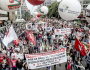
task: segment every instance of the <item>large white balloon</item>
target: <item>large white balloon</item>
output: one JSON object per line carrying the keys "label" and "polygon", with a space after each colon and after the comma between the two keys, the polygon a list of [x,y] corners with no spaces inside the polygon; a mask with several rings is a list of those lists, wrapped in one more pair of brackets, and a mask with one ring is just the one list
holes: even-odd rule
{"label": "large white balloon", "polygon": [[8,12],[13,12],[20,8],[21,4],[21,0],[0,0],[0,7],[4,10]]}
{"label": "large white balloon", "polygon": [[90,23],[90,4],[89,4],[86,9],[85,11],[87,11],[85,13],[87,22]]}
{"label": "large white balloon", "polygon": [[40,13],[43,15],[46,15],[48,12],[48,7],[44,6],[43,5],[40,9]]}
{"label": "large white balloon", "polygon": [[61,18],[68,21],[69,20],[74,20],[75,19],[80,15],[81,11],[81,5],[79,1],[77,0],[62,0],[59,5],[59,6],[58,10]]}
{"label": "large white balloon", "polygon": [[33,15],[33,16],[37,16],[38,14],[38,12],[34,12]]}

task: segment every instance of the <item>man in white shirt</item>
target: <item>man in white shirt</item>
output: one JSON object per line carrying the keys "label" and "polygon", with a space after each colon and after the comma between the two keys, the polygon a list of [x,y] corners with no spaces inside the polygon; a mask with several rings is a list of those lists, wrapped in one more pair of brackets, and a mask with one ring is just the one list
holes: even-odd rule
{"label": "man in white shirt", "polygon": [[15,51],[13,49],[13,54],[12,52],[11,57],[12,59],[14,54],[16,59],[16,55],[17,55]]}
{"label": "man in white shirt", "polygon": [[18,53],[18,59],[19,57],[22,61],[24,58],[22,51],[20,51],[19,55]]}
{"label": "man in white shirt", "polygon": [[60,37],[60,39],[63,41],[64,38],[62,34]]}

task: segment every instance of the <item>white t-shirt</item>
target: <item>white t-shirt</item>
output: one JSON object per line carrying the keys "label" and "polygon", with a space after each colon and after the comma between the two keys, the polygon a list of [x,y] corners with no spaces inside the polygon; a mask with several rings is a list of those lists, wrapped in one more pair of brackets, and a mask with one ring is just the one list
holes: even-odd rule
{"label": "white t-shirt", "polygon": [[47,40],[47,36],[43,36],[45,37],[43,38]]}
{"label": "white t-shirt", "polygon": [[5,54],[6,54],[6,50],[3,50],[2,53]]}
{"label": "white t-shirt", "polygon": [[20,49],[19,47],[18,47],[16,48],[15,48],[19,53]]}
{"label": "white t-shirt", "polygon": [[18,58],[23,59],[24,59],[23,53],[19,53],[18,56]]}
{"label": "white t-shirt", "polygon": [[55,39],[55,35],[52,35],[52,39]]}
{"label": "white t-shirt", "polygon": [[16,54],[15,58],[18,59],[19,57],[19,53],[16,53]]}
{"label": "white t-shirt", "polygon": [[12,59],[13,57],[14,54],[16,59],[17,57],[17,53],[12,53],[11,56]]}
{"label": "white t-shirt", "polygon": [[64,37],[62,36],[60,36],[60,38],[63,42]]}
{"label": "white t-shirt", "polygon": [[40,45],[40,51],[44,50],[43,49],[42,45],[41,47]]}

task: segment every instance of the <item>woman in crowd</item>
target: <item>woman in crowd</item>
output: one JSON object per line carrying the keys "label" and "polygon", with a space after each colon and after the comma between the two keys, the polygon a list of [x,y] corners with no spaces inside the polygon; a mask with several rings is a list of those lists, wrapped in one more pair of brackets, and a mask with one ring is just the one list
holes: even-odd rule
{"label": "woman in crowd", "polygon": [[19,57],[16,64],[18,70],[22,70],[23,64],[23,62]]}

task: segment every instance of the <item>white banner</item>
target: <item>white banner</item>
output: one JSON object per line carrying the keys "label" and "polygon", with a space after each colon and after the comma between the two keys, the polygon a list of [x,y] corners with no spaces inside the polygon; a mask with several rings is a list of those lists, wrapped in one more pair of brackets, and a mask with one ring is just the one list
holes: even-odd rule
{"label": "white banner", "polygon": [[35,69],[45,67],[54,65],[62,63],[67,62],[66,50],[67,49],[63,48],[58,50],[46,52],[44,53],[30,54],[26,54],[26,58],[29,70],[30,69]]}
{"label": "white banner", "polygon": [[67,28],[63,29],[55,29],[54,33],[55,31],[55,35],[61,35],[70,34],[71,33],[71,29],[70,28]]}

